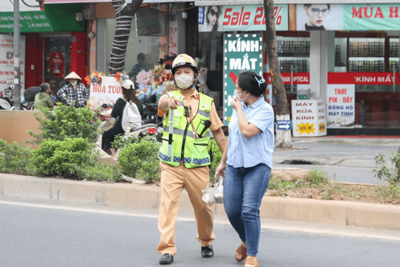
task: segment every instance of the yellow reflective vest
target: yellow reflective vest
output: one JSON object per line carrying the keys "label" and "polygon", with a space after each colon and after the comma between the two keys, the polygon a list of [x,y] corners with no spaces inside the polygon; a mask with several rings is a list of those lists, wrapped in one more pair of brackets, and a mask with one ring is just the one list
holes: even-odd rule
{"label": "yellow reflective vest", "polygon": [[179,91],[174,91],[169,93],[170,97],[175,98],[179,100],[179,107],[176,109],[170,109],[167,116],[164,118],[163,125],[164,129],[162,139],[162,144],[159,151],[159,157],[160,161],[172,166],[179,166],[182,159],[186,168],[193,168],[211,165],[210,157],[207,148],[210,140],[211,134],[210,128],[205,125],[210,124],[210,113],[212,106],[213,99],[203,94],[199,93],[200,98],[198,110],[192,122],[197,134],[200,138],[195,138],[191,125],[185,115],[185,110],[182,96]]}

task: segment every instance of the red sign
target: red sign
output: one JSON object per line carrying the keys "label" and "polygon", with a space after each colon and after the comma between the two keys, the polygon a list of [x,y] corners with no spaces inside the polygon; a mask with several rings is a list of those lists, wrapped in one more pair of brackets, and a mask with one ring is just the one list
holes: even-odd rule
{"label": "red sign", "polygon": [[[310,77],[309,73],[293,73],[293,83],[294,85],[299,84],[310,84]],[[291,74],[289,73],[281,73],[281,76],[285,85],[287,85],[291,84]],[[264,73],[264,77],[268,82],[270,84],[272,83],[271,76],[270,78],[270,73]]]}
{"label": "red sign", "polygon": [[[346,84],[367,85],[393,85],[393,72],[371,73],[349,72],[347,73],[328,73],[328,84]],[[396,79],[395,83],[400,85],[400,74],[396,73]]]}
{"label": "red sign", "polygon": [[69,3],[82,3],[99,2],[112,2],[112,0],[45,0],[45,4],[52,4]]}
{"label": "red sign", "polygon": [[64,68],[65,63],[64,59],[63,54],[62,52],[50,52],[50,61],[51,77],[58,78],[63,78],[65,73]]}

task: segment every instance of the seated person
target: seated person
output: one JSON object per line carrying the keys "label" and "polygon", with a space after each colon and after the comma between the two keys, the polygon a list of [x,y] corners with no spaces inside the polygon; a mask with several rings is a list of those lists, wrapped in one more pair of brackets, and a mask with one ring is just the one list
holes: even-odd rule
{"label": "seated person", "polygon": [[118,118],[118,119],[114,126],[109,130],[103,133],[102,140],[102,147],[105,152],[109,153],[112,157],[116,157],[116,149],[111,147],[113,141],[116,135],[124,133],[122,125],[122,119],[125,106],[127,101],[131,101],[136,104],[141,116],[143,116],[143,107],[140,101],[136,96],[136,91],[133,82],[130,80],[125,80],[121,86],[123,93],[123,97],[118,99],[112,110],[111,114],[109,113],[101,113],[102,116],[109,117]]}
{"label": "seated person", "polygon": [[53,103],[50,95],[51,91],[50,86],[48,83],[42,83],[40,87],[40,92],[36,94],[34,102],[34,109],[38,111],[39,107],[43,107],[50,108],[50,109],[54,108],[54,104]]}
{"label": "seated person", "polygon": [[132,70],[128,73],[128,75],[130,78],[135,84],[135,88],[138,88],[139,85],[138,84],[136,81],[136,77],[140,71],[145,70],[145,71],[149,71],[149,67],[145,60],[145,56],[143,53],[139,53],[137,57],[138,64],[137,62],[137,64],[133,66]]}

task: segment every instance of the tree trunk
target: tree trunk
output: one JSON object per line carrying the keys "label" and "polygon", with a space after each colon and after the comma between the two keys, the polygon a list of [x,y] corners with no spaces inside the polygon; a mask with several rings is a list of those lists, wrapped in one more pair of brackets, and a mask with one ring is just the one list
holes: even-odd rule
{"label": "tree trunk", "polygon": [[[264,0],[264,10],[266,21],[266,27],[267,49],[268,61],[273,88],[273,92],[276,102],[276,120],[290,120],[288,105],[284,84],[281,76],[279,64],[277,51],[276,32],[275,26],[274,5],[274,0]],[[292,148],[291,139],[291,130],[277,130],[276,139],[276,148]]]}
{"label": "tree trunk", "polygon": [[132,0],[132,3],[128,4],[123,0],[111,0],[115,11],[116,17],[116,27],[113,45],[110,57],[109,71],[110,75],[111,75],[117,72],[122,72],[125,67],[125,60],[128,43],[131,30],[131,25],[135,14],[142,4],[143,0]]}

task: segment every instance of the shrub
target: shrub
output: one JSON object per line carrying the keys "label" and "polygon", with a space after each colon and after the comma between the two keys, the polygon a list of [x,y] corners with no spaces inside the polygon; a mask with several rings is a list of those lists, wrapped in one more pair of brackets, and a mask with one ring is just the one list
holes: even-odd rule
{"label": "shrub", "polygon": [[139,137],[132,135],[129,136],[125,138],[119,134],[117,135],[116,135],[112,144],[112,147],[117,149],[121,149],[129,145],[130,144],[134,144],[139,143],[141,139]]}
{"label": "shrub", "polygon": [[30,135],[36,139],[30,143],[38,144],[42,143],[46,139],[58,140],[62,141],[68,138],[87,138],[90,143],[95,143],[100,135],[100,128],[101,121],[97,120],[96,116],[89,108],[80,108],[70,107],[59,103],[59,106],[52,111],[47,108],[41,107],[40,109],[43,113],[35,113],[35,117],[39,121],[41,133],[37,134],[28,131]]}
{"label": "shrub", "polygon": [[26,173],[26,171],[31,151],[30,148],[23,147],[16,142],[9,144],[5,141],[0,139],[0,172],[7,173]]}
{"label": "shrub", "polygon": [[387,181],[389,184],[394,185],[398,185],[400,182],[400,149],[396,152],[391,154],[390,160],[395,166],[395,170],[390,170],[387,166],[386,168],[386,163],[385,156],[380,153],[375,157],[376,164],[381,168],[372,170],[375,172],[375,177],[378,177],[379,179]]}
{"label": "shrub", "polygon": [[122,148],[118,156],[118,164],[120,167],[122,173],[130,177],[135,177],[139,179],[143,180],[149,183],[157,179],[157,174],[159,170],[158,150],[158,146],[149,140],[143,139],[138,143],[132,143]]}
{"label": "shrub", "polygon": [[65,141],[46,139],[43,141],[38,149],[31,152],[31,168],[28,172],[33,175],[53,175],[72,176],[76,175],[77,170],[91,165],[95,165],[99,161],[100,157],[99,153],[95,153],[93,149],[95,145],[90,143],[87,139],[79,138],[70,139],[68,137]]}
{"label": "shrub", "polygon": [[96,165],[82,166],[77,168],[76,173],[77,177],[81,178],[82,179],[93,180],[110,181],[114,181],[121,180],[122,176],[118,171],[117,167],[113,165],[109,166],[106,166],[99,163],[95,164]]}

